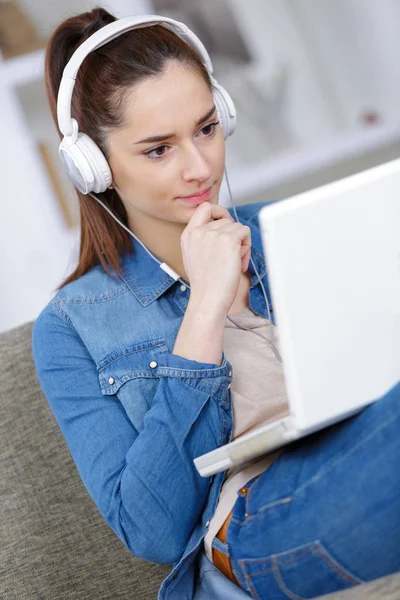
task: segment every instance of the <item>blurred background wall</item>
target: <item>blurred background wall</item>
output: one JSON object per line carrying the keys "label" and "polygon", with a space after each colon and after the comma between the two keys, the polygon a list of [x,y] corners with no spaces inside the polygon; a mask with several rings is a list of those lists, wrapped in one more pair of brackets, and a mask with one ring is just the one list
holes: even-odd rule
{"label": "blurred background wall", "polygon": [[[46,101],[43,76],[43,51],[47,38],[62,20],[97,6],[103,6],[117,16],[157,13],[184,21],[204,42],[212,58],[215,78],[231,92],[238,111],[238,126],[234,136],[227,140],[227,168],[236,204],[284,198],[397,157],[400,149],[400,71],[397,66],[400,53],[400,2],[395,0],[237,0],[117,0],[106,2],[68,0],[0,0],[0,171],[2,182],[0,233],[0,332],[35,318],[54,294],[54,289],[76,264],[79,240],[78,211],[73,188],[62,171],[57,154],[58,139]],[[230,207],[225,182],[221,190],[220,204]]]}

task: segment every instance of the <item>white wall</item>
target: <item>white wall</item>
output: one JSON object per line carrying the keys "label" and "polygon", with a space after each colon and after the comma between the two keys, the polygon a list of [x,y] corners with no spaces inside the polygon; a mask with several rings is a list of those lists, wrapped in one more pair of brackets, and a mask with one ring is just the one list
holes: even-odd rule
{"label": "white wall", "polygon": [[360,118],[363,111],[374,109],[382,115],[383,122],[399,121],[400,117],[400,71],[398,67],[400,52],[400,3],[396,0],[367,1],[361,0],[287,0],[287,4],[296,22],[309,56],[319,80],[323,82],[332,107],[336,107],[337,121],[342,129],[353,129],[361,126]]}
{"label": "white wall", "polygon": [[105,8],[111,13],[120,18],[125,16],[137,14],[152,14],[151,0],[42,0],[18,0],[18,3],[21,7],[29,16],[39,32],[45,37],[49,36],[62,21],[76,14],[92,10],[94,7],[101,6]]}
{"label": "white wall", "polygon": [[308,48],[304,45],[302,37],[289,4],[286,0],[246,0],[246,4],[240,0],[231,0],[232,4],[245,37],[251,45],[251,49],[261,64],[280,64],[287,65],[289,72],[288,84],[289,88],[285,97],[285,112],[290,128],[298,140],[305,144],[312,143],[324,136],[334,135],[338,128],[338,123],[328,94],[315,74],[308,52]]}
{"label": "white wall", "polygon": [[68,269],[74,245],[73,234],[65,230],[62,215],[58,209],[33,140],[28,130],[20,107],[13,97],[12,90],[0,86],[0,113],[8,117],[0,119],[0,155],[2,190],[2,217],[0,221],[0,276],[1,286],[0,331],[6,330],[32,319],[50,299],[52,292]]}

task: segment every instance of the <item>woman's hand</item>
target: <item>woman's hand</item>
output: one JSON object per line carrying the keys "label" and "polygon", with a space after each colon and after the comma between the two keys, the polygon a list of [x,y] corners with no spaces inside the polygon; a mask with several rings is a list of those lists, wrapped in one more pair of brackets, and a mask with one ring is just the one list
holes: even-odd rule
{"label": "woman's hand", "polygon": [[235,221],[226,209],[208,202],[204,202],[198,206],[181,236],[181,244],[182,254],[185,271],[189,279],[191,290],[191,297],[210,304],[211,308],[221,309],[227,314],[236,296],[240,281],[241,274],[247,271],[251,253],[251,231],[249,227]]}

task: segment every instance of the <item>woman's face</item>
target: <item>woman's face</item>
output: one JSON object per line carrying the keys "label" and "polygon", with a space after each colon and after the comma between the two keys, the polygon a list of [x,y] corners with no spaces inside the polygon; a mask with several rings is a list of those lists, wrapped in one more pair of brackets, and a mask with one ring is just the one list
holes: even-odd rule
{"label": "woman's face", "polygon": [[[197,206],[186,205],[181,198],[202,192],[212,185],[212,192],[209,202],[218,204],[219,192],[223,177],[225,160],[225,143],[221,124],[215,125],[218,119],[211,91],[202,76],[175,61],[170,63],[162,75],[147,80],[133,87],[127,96],[124,112],[125,120],[124,126],[108,135],[108,146],[109,162],[113,177],[113,184],[126,208],[129,222],[134,230],[136,221],[160,220],[174,223],[187,224]],[[155,136],[161,136],[157,141],[142,141]]]}

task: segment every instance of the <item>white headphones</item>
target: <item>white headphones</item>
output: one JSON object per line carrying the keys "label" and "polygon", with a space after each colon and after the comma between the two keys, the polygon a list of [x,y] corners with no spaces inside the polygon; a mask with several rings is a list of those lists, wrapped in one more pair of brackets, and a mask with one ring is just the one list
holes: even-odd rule
{"label": "white headphones", "polygon": [[208,72],[212,83],[212,93],[225,139],[235,131],[236,125],[236,111],[233,101],[228,93],[212,76],[213,68],[210,58],[202,42],[185,24],[166,17],[155,15],[146,15],[138,17],[128,17],[120,19],[103,27],[92,35],[78,47],[64,69],[59,89],[57,101],[57,115],[59,128],[64,137],[59,146],[59,155],[64,168],[78,190],[84,194],[104,192],[112,184],[112,174],[106,158],[100,149],[88,135],[79,132],[77,120],[71,118],[71,101],[77,73],[82,63],[88,54],[124,33],[135,28],[153,26],[159,24],[172,31],[190,45],[199,53]]}

